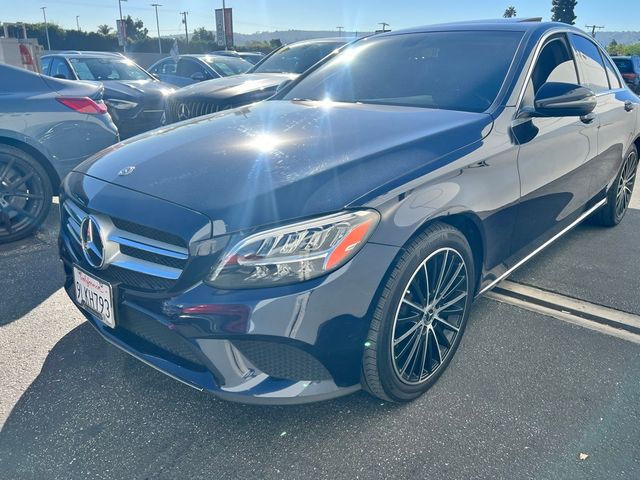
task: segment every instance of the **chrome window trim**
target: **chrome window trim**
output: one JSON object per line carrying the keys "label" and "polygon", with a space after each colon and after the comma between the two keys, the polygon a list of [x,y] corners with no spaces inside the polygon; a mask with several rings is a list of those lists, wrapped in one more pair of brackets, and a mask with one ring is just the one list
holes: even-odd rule
{"label": "chrome window trim", "polygon": [[[531,80],[534,69],[542,49],[546,44],[547,41],[552,35],[563,34],[567,36],[567,40],[572,51],[570,52],[574,58],[577,67],[578,67],[578,63],[573,51],[573,46],[570,41],[569,34],[574,34],[585,38],[595,44],[602,56],[603,51],[599,44],[583,32],[570,30],[561,28],[555,28],[548,31],[539,39],[534,52],[532,61],[527,70],[527,72],[515,105],[516,106],[514,118],[521,109],[528,82]],[[616,91],[625,90],[624,83],[622,88],[611,88],[607,91],[596,93],[596,97],[604,96]],[[578,80],[581,81],[578,68]],[[620,77],[617,72],[618,78],[620,81]]]}

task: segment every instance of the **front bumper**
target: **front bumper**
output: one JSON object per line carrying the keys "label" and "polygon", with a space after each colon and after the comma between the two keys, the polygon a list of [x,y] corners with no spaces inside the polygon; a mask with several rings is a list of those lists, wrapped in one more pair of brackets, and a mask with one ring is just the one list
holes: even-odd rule
{"label": "front bumper", "polygon": [[[180,292],[142,293],[114,284],[117,325],[115,329],[106,326],[91,314],[81,309],[87,319],[105,339],[143,362],[192,387],[211,392],[224,399],[246,403],[293,404],[323,400],[351,393],[359,389],[361,359],[376,293],[381,282],[398,251],[396,247],[368,243],[351,262],[326,277],[292,286],[250,290],[224,291],[199,283]],[[67,278],[65,288],[73,301],[72,263],[88,268],[69,245],[69,239],[62,233],[59,244]],[[100,278],[100,272],[88,270]]]}

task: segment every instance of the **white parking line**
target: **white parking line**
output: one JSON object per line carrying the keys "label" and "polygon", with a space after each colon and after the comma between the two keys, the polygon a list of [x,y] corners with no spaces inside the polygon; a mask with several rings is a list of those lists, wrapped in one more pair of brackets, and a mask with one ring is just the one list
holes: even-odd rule
{"label": "white parking line", "polygon": [[640,344],[640,316],[621,311],[532,287],[523,285],[509,281],[504,281],[496,287],[494,291],[487,293],[487,297],[497,301],[514,305],[524,309],[543,314],[567,322]]}

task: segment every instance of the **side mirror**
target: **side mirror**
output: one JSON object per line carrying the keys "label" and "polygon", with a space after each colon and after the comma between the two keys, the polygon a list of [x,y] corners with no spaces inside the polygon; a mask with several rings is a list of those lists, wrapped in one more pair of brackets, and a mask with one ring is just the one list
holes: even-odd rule
{"label": "side mirror", "polygon": [[533,116],[556,117],[581,117],[590,114],[595,108],[597,104],[597,100],[594,92],[590,89],[576,84],[552,82],[549,82],[542,85],[535,96]]}
{"label": "side mirror", "polygon": [[204,81],[205,79],[205,75],[201,72],[196,72],[192,74],[190,78],[195,81]]}
{"label": "side mirror", "polygon": [[286,80],[285,80],[278,85],[276,89],[276,94],[281,92],[284,89],[289,86],[292,82],[292,80],[288,79]]}

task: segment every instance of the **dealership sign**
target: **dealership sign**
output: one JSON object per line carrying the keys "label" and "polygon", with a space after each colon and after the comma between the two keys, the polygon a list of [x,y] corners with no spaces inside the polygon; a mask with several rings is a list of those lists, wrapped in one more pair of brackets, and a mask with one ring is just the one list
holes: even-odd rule
{"label": "dealership sign", "polygon": [[233,29],[232,8],[226,8],[224,9],[216,9],[216,38],[218,46],[224,46],[227,48],[233,47],[234,43],[233,38]]}

